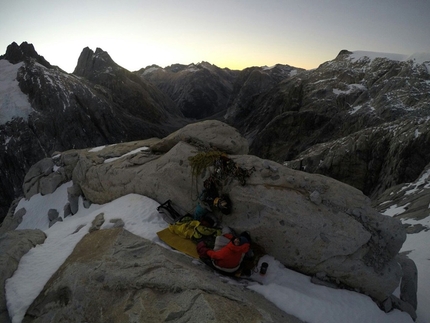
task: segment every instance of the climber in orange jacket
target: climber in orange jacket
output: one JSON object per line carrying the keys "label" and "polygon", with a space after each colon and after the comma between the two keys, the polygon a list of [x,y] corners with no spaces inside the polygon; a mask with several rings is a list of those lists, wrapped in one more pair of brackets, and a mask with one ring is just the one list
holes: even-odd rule
{"label": "climber in orange jacket", "polygon": [[218,250],[213,250],[209,249],[203,244],[199,243],[197,247],[199,255],[204,256],[211,258],[213,266],[217,269],[224,272],[229,273],[233,273],[238,270],[243,259],[245,255],[250,249],[250,244],[248,240],[243,236],[235,238],[232,234],[225,234],[219,238],[224,238],[230,240],[227,244]]}

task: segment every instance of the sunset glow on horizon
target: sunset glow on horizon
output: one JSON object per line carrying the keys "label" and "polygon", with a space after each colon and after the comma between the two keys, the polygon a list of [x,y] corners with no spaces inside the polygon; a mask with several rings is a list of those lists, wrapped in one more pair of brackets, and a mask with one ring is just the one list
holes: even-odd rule
{"label": "sunset glow on horizon", "polygon": [[109,0],[102,2],[89,0],[85,1],[79,0],[72,2],[48,0],[18,0],[3,4],[0,14],[1,54],[5,53],[7,46],[13,42],[20,44],[25,41],[33,44],[37,52],[51,63],[69,72],[73,72],[83,48],[88,47],[94,50],[100,48],[108,53],[117,64],[131,71],[155,64],[164,67],[177,63],[186,65],[206,61],[217,66],[240,70],[252,66],[271,66],[277,64],[286,64],[307,69],[315,68],[326,61],[334,59],[341,49],[410,54],[417,52],[430,52],[430,44],[428,40],[430,25],[427,15],[430,10],[430,3],[426,1],[382,0],[377,3],[369,1],[359,2],[304,0],[300,1],[284,0],[261,1],[253,0],[220,0],[216,2],[203,0],[125,1],[120,2]]}

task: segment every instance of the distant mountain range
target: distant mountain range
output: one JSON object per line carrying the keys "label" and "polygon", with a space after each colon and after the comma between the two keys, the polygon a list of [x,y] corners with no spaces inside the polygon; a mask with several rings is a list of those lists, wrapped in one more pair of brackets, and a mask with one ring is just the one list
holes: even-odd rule
{"label": "distant mountain range", "polygon": [[73,73],[69,74],[52,65],[36,52],[33,45],[12,43],[0,58],[0,173],[2,179],[0,189],[0,218],[4,217],[13,200],[22,194],[22,185],[29,167],[41,159],[58,151],[117,143],[155,137],[163,137],[186,124],[205,119],[221,120],[237,128],[250,142],[251,154],[281,162],[293,168],[329,176],[354,186],[376,201],[389,189],[396,185],[415,181],[430,162],[430,55],[422,54],[409,57],[378,53],[341,51],[337,57],[312,70],[305,70],[286,65],[276,65],[272,67],[250,67],[241,71],[223,69],[206,62],[187,65],[176,64],[165,68],[153,65],[134,72],[129,71],[116,64],[103,49],[84,48]]}

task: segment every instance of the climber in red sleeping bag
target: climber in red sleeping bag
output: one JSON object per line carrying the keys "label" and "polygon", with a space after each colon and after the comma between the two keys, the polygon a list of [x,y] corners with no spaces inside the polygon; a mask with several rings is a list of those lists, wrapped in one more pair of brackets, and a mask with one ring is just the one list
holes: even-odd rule
{"label": "climber in red sleeping bag", "polygon": [[204,243],[200,242],[197,246],[197,250],[201,258],[209,257],[214,267],[219,270],[226,273],[233,273],[238,270],[245,255],[250,250],[250,243],[244,236],[235,237],[231,234],[225,234],[221,236],[218,236],[215,242],[214,250],[208,249]]}

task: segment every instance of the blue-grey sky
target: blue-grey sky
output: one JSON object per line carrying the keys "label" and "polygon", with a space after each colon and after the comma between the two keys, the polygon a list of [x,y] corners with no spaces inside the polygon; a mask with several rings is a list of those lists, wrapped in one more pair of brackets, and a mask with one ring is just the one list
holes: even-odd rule
{"label": "blue-grey sky", "polygon": [[155,1],[139,0],[76,0],[72,1],[56,0],[16,0],[3,3],[0,7],[0,53],[4,54],[9,43],[27,41],[35,46],[37,52],[53,64],[69,72],[73,71],[83,48],[87,46],[94,50],[98,47],[108,52],[115,62],[132,71],[154,64],[164,67],[176,63],[187,64],[207,61],[220,67],[239,69],[251,66],[269,66],[279,63],[309,69],[335,57],[343,49],[405,54],[430,51],[430,0],[424,0],[226,0],[159,0]]}

